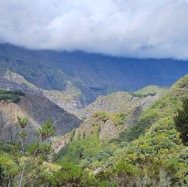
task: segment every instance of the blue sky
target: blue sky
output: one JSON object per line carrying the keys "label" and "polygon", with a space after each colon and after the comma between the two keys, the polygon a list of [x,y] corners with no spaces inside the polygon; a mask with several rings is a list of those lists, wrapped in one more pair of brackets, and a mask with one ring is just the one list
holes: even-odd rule
{"label": "blue sky", "polygon": [[188,59],[188,0],[94,0],[96,1],[88,0],[0,0],[0,43],[6,42],[34,49],[45,49],[72,50],[83,50],[89,52],[94,52],[120,56],[146,58],[150,57],[159,58],[169,58]]}

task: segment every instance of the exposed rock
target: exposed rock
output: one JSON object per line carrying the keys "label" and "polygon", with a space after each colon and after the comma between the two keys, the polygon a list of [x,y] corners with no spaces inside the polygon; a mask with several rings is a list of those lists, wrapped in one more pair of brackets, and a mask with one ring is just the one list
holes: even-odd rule
{"label": "exposed rock", "polygon": [[20,101],[16,104],[14,103],[10,103],[0,102],[0,140],[9,141],[14,141],[16,138],[18,134],[19,130],[19,128],[17,124],[17,117],[24,117],[28,118],[29,122],[27,129],[29,133],[27,140],[29,142],[34,140],[35,138],[35,133],[36,129],[40,127],[48,118],[50,118],[56,130],[57,137],[63,136],[64,135],[69,132],[74,128],[79,127],[81,120],[80,120],[73,115],[68,113],[64,110],[53,103],[47,99],[43,97],[30,94],[26,94],[26,96],[22,97]]}
{"label": "exposed rock", "polygon": [[72,86],[71,83],[67,85],[67,90],[65,91],[51,90],[44,90],[40,88],[39,88],[25,80],[26,79],[22,76],[8,70],[1,74],[0,77],[0,88],[3,88],[13,90],[22,90],[23,92],[30,93],[37,95],[46,97],[47,98],[54,103],[60,107],[68,112],[73,114],[80,117],[79,110],[84,107],[83,106],[77,97],[80,93],[80,91]]}
{"label": "exposed rock", "polygon": [[100,128],[99,137],[101,141],[107,141],[112,139],[118,136],[120,132],[121,132],[127,128],[127,126],[125,124],[121,125],[114,125],[114,122],[110,119],[106,121],[103,125],[104,126],[100,126]]}

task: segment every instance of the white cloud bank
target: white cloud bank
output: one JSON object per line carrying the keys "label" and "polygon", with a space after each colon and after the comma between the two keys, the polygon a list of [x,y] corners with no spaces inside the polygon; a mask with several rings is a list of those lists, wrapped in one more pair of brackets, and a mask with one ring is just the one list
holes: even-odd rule
{"label": "white cloud bank", "polygon": [[145,58],[149,57],[164,58],[166,57],[184,59],[188,59],[188,0],[94,0],[96,1],[88,0],[0,0],[0,43],[6,42],[35,49],[79,50],[131,57],[138,57]]}

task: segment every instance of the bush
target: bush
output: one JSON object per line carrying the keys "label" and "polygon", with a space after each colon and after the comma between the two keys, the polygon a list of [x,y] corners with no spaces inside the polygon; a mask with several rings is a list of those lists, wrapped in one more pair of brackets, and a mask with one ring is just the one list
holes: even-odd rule
{"label": "bush", "polygon": [[20,96],[24,96],[25,94],[21,91],[19,90],[11,91],[3,89],[0,89],[0,101],[2,100],[6,102],[12,102],[16,103],[19,102],[20,98]]}
{"label": "bush", "polygon": [[127,117],[127,115],[123,113],[115,113],[114,115],[113,113],[112,120],[114,121],[115,125],[123,125]]}
{"label": "bush", "polygon": [[[156,119],[158,116],[156,112],[154,110],[153,112],[147,113],[147,114],[142,116],[140,119],[135,122],[135,124],[126,131],[120,134],[119,138],[119,142],[120,141],[124,140],[130,142],[138,138],[139,136],[144,134],[146,130],[146,129],[150,128],[152,124]],[[118,139],[117,140],[118,142]]]}
{"label": "bush", "polygon": [[104,122],[108,120],[110,117],[108,113],[104,111],[97,111],[93,116],[98,119],[104,121]]}
{"label": "bush", "polygon": [[186,98],[185,100],[184,98],[182,105],[182,109],[180,109],[177,111],[177,115],[174,118],[175,125],[177,130],[180,134],[180,137],[185,145],[188,143],[188,98]]}
{"label": "bush", "polygon": [[130,92],[131,95],[135,97],[141,97],[154,96],[156,95],[156,92],[145,93],[137,92]]}

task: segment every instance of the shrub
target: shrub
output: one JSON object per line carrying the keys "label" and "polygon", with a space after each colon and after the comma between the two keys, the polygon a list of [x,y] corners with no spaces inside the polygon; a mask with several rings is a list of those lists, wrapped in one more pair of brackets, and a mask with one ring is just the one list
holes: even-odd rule
{"label": "shrub", "polygon": [[123,113],[115,113],[114,115],[113,113],[112,120],[114,121],[115,125],[123,125],[126,119],[127,115]]}
{"label": "shrub", "polygon": [[156,92],[145,93],[137,92],[130,92],[131,95],[135,97],[141,97],[154,96],[156,95]]}
{"label": "shrub", "polygon": [[177,115],[174,118],[175,125],[177,130],[180,134],[180,137],[185,145],[186,144],[188,143],[188,98],[186,98],[185,100],[184,98],[182,105],[182,109],[180,109],[177,111]]}
{"label": "shrub", "polygon": [[104,111],[97,111],[93,116],[98,119],[104,121],[104,122],[108,120],[110,117],[108,113]]}
{"label": "shrub", "polygon": [[20,96],[24,96],[25,94],[21,91],[19,90],[11,91],[3,89],[0,89],[0,101],[2,100],[8,102],[12,102],[16,103],[20,100]]}

